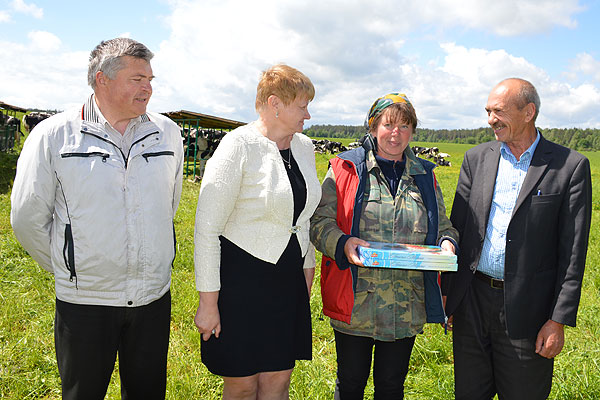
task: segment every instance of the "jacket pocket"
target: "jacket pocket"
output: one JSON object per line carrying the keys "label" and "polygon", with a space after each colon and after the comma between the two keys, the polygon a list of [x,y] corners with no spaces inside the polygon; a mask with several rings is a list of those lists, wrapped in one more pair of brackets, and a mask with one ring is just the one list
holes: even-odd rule
{"label": "jacket pocket", "polygon": [[561,195],[562,194],[558,193],[557,194],[537,195],[532,196],[531,199],[532,205],[537,204],[541,204],[554,203],[560,201],[560,197]]}
{"label": "jacket pocket", "polygon": [[110,154],[102,152],[91,152],[87,153],[83,152],[72,152],[68,153],[63,153],[61,154],[61,158],[82,157],[100,157],[102,158],[102,162],[106,162],[106,160],[110,155]]}
{"label": "jacket pocket", "polygon": [[146,160],[144,161],[149,162],[149,158],[153,157],[166,156],[174,156],[174,151],[158,151],[160,152],[156,152],[146,153],[142,154],[142,157]]}

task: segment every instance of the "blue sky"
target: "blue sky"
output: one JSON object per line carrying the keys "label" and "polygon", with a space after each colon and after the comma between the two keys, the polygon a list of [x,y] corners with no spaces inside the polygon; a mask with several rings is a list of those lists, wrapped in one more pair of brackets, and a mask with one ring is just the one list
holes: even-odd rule
{"label": "blue sky", "polygon": [[99,41],[119,36],[131,37],[145,44],[156,54],[152,64],[156,78],[149,108],[154,111],[190,110],[243,121],[256,119],[253,103],[259,72],[274,63],[284,62],[303,71],[315,84],[316,96],[309,108],[313,118],[307,123],[361,125],[370,105],[379,96],[395,91],[405,92],[415,105],[421,126],[428,128],[476,128],[486,125],[485,105],[489,91],[500,80],[514,75],[530,80],[538,89],[543,103],[537,125],[544,127],[600,127],[600,4],[590,0],[465,0],[458,2],[447,0],[303,0],[167,0],[80,2],[28,0],[0,0],[0,101],[28,108],[64,109],[81,104],[91,91],[86,82],[87,59],[91,50]]}

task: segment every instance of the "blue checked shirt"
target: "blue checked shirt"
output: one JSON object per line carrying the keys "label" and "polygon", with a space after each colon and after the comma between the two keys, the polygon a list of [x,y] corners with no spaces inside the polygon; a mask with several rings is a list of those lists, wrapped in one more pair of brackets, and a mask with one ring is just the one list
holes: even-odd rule
{"label": "blue checked shirt", "polygon": [[523,153],[518,161],[509,148],[505,143],[501,143],[501,154],[490,212],[486,230],[486,234],[477,270],[496,279],[504,279],[504,272],[506,237],[506,233],[517,198],[531,162],[532,157],[541,137],[538,131],[535,142]]}

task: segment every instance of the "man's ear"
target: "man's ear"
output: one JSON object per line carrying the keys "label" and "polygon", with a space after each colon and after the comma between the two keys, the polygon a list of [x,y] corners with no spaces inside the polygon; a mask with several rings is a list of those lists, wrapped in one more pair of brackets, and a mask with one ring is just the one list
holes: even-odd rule
{"label": "man's ear", "polygon": [[97,73],[96,71],[95,81],[96,79],[96,86],[101,86],[106,84],[107,77],[102,71],[98,71]]}
{"label": "man's ear", "polygon": [[526,106],[526,122],[530,122],[534,117],[536,111],[536,107],[534,103],[528,103]]}

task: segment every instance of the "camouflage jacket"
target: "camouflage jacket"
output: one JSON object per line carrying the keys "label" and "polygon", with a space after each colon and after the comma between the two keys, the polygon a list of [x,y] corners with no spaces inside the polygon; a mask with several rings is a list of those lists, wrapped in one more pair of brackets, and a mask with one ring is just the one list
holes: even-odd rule
{"label": "camouflage jacket", "polygon": [[[423,272],[410,270],[374,268],[358,268],[351,319],[350,324],[331,318],[331,326],[340,332],[388,341],[413,336],[421,331],[426,320]],[[366,152],[366,164],[367,174],[359,224],[360,237],[364,240],[416,244],[424,244],[428,229],[427,209],[414,179],[414,175],[425,174],[425,169],[409,147],[405,150],[406,166],[400,181],[396,196],[392,196],[389,186],[378,165],[372,151]],[[322,199],[311,221],[311,239],[318,250],[328,257],[335,258],[338,241],[345,234],[339,228],[336,220],[337,210],[337,196],[335,176],[331,167],[322,185]],[[435,187],[438,210],[438,238],[448,237],[456,241],[459,236],[447,218],[440,188]]]}

